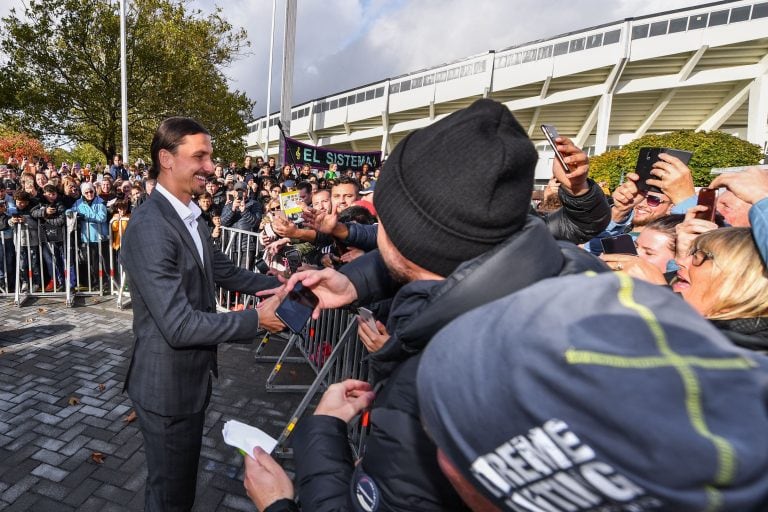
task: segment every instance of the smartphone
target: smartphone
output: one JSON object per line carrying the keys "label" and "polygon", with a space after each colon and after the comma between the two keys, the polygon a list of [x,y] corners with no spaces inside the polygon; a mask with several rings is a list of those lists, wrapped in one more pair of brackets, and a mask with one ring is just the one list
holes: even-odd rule
{"label": "smartphone", "polygon": [[378,332],[378,329],[376,325],[375,319],[372,312],[366,308],[360,307],[358,310],[358,315],[374,332]]}
{"label": "smartphone", "polygon": [[265,223],[264,226],[264,231],[269,238],[278,238],[277,235],[271,225],[271,223]]}
{"label": "smartphone", "polygon": [[270,269],[269,265],[265,262],[263,258],[259,258],[255,263],[255,266],[259,273],[263,274],[267,274],[268,273]]}
{"label": "smartphone", "polygon": [[701,188],[698,195],[697,205],[707,206],[709,210],[702,212],[697,212],[694,218],[715,222],[717,192],[716,189]]}
{"label": "smartphone", "polygon": [[313,311],[319,302],[318,297],[309,289],[304,287],[300,282],[292,289],[277,308],[275,314],[293,333],[298,333],[302,331],[310,318]]}
{"label": "smartphone", "polygon": [[654,164],[659,161],[659,154],[665,153],[680,159],[686,166],[692,157],[692,152],[690,152],[668,148],[650,147],[645,147],[640,149],[635,171],[641,177],[637,183],[637,187],[639,191],[662,193],[661,189],[657,187],[649,185],[645,182],[649,179],[659,179],[650,173]]}
{"label": "smartphone", "polygon": [[556,146],[555,140],[559,135],[556,129],[553,125],[542,124],[541,129],[545,136],[549,144],[553,150],[557,159],[567,174],[569,174],[571,171],[567,165],[564,161],[563,157],[557,149]]}
{"label": "smartphone", "polygon": [[626,234],[622,234],[614,237],[607,237],[600,240],[605,254],[622,254],[637,255],[637,252],[634,241],[630,235]]}

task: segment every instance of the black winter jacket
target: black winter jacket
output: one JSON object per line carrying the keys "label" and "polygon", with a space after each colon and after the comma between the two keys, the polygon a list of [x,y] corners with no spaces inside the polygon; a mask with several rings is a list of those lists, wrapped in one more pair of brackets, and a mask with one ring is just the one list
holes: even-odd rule
{"label": "black winter jacket", "polygon": [[[294,439],[298,492],[303,511],[358,510],[467,510],[437,466],[435,448],[420,426],[415,380],[419,354],[438,330],[463,313],[550,277],[587,271],[606,271],[607,267],[599,260],[569,243],[556,241],[540,219],[530,215],[524,228],[498,247],[460,266],[444,281],[414,281],[402,287],[394,298],[387,327],[392,336],[382,349],[369,357],[376,380],[387,383],[379,391],[370,416],[371,428],[363,460],[355,467],[347,440],[347,427],[341,420],[326,416],[311,416],[299,422]],[[371,280],[358,281],[365,290],[357,289],[364,302],[371,298],[365,296],[379,284],[380,258],[358,258],[368,260],[368,272],[361,270],[355,277],[368,275]]]}

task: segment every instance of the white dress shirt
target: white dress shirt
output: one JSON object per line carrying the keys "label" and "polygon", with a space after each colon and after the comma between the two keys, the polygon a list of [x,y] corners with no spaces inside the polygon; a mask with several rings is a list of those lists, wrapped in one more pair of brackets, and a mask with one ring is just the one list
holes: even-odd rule
{"label": "white dress shirt", "polygon": [[171,204],[188,230],[195,244],[201,261],[204,266],[203,243],[197,228],[198,218],[202,213],[200,208],[191,199],[187,206],[183,203],[166,189],[159,183],[157,183],[155,189],[165,197]]}

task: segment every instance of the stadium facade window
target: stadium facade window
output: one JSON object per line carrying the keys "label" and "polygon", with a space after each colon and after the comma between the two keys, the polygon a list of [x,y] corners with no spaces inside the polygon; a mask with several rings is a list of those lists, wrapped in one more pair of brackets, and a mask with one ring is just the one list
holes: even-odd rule
{"label": "stadium facade window", "polygon": [[297,112],[292,112],[291,115],[291,120],[296,120],[297,118],[297,114],[298,116]]}
{"label": "stadium facade window", "polygon": [[562,42],[554,45],[553,54],[555,56],[563,55],[564,54],[568,53],[568,49],[569,43],[567,42]]}
{"label": "stadium facade window", "polygon": [[579,38],[577,39],[571,40],[569,46],[569,53],[577,52],[580,51],[584,50],[585,46],[585,38]]}
{"label": "stadium facade window", "polygon": [[353,93],[353,95],[348,96],[347,101],[348,101],[348,105],[352,105],[356,103],[356,97]]}
{"label": "stadium facade window", "polygon": [[459,77],[460,69],[458,68],[453,68],[448,71],[447,80],[453,80]]}
{"label": "stadium facade window", "polygon": [[617,43],[620,41],[621,33],[621,29],[610,31],[605,33],[603,39],[603,46]]}
{"label": "stadium facade window", "polygon": [[751,6],[744,6],[731,9],[729,23],[734,23],[748,20],[750,17]]}
{"label": "stadium facade window", "polygon": [[442,71],[435,74],[435,81],[436,83],[440,83],[446,81],[447,72],[446,71]]}
{"label": "stadium facade window", "polygon": [[755,4],[752,10],[752,19],[755,19],[768,17],[768,1],[763,3]]}
{"label": "stadium facade window", "polygon": [[708,12],[703,14],[695,15],[689,17],[688,26],[688,30],[694,30],[703,28],[707,26],[708,16]]}
{"label": "stadium facade window", "polygon": [[516,65],[520,63],[521,55],[520,53],[515,53],[508,56],[508,66]]}
{"label": "stadium facade window", "polygon": [[384,88],[383,86],[375,89],[374,93],[375,98],[378,98],[383,96],[384,94]]}
{"label": "stadium facade window", "polygon": [[366,102],[368,100],[374,99],[375,92],[374,90],[370,90],[365,92],[365,98]]}
{"label": "stadium facade window", "polygon": [[524,63],[531,62],[536,60],[536,56],[537,52],[534,48],[534,50],[528,50],[524,52],[523,51],[522,62]]}
{"label": "stadium facade window", "polygon": [[474,74],[484,73],[486,69],[486,62],[484,59],[483,61],[479,61],[475,63],[474,64]]}
{"label": "stadium facade window", "polygon": [[347,103],[347,98],[345,97],[341,97],[343,98],[339,98],[339,107],[345,107]]}
{"label": "stadium facade window", "polygon": [[326,112],[328,109],[328,104],[327,102],[323,102],[320,107],[320,112]]}
{"label": "stadium facade window", "polygon": [[685,32],[687,25],[687,18],[678,18],[670,20],[669,25],[668,33],[672,33]]}
{"label": "stadium facade window", "polygon": [[390,94],[396,94],[400,92],[400,83],[395,83],[390,85]]}
{"label": "stadium facade window", "polygon": [[728,24],[729,10],[720,10],[722,11],[717,11],[710,13],[708,25],[709,27]]}
{"label": "stadium facade window", "polygon": [[361,93],[363,92],[356,94],[356,99],[357,103],[360,103],[365,101],[365,93]]}
{"label": "stadium facade window", "polygon": [[540,61],[541,59],[550,58],[552,55],[552,47],[550,44],[549,46],[545,46],[538,49],[538,55],[537,57]]}
{"label": "stadium facade window", "polygon": [[632,40],[640,39],[648,37],[649,27],[650,26],[647,24],[632,26]]}
{"label": "stadium facade window", "polygon": [[586,46],[587,49],[598,47],[602,45],[603,33],[599,34],[595,34],[587,37]]}
{"label": "stadium facade window", "polygon": [[649,37],[653,37],[667,34],[668,20],[664,20],[666,21],[656,22],[651,24],[649,33]]}
{"label": "stadium facade window", "polygon": [[431,74],[424,77],[424,86],[431,85],[434,83],[435,76],[432,74]]}
{"label": "stadium facade window", "polygon": [[401,82],[400,88],[401,92],[405,92],[410,90],[411,86],[411,84],[410,80],[406,80],[406,81]]}
{"label": "stadium facade window", "polygon": [[414,78],[411,85],[412,89],[414,89],[422,87],[423,83],[423,77],[417,77],[419,78]]}
{"label": "stadium facade window", "polygon": [[261,125],[262,130],[266,128],[266,120],[262,122]]}
{"label": "stadium facade window", "polygon": [[461,66],[460,71],[460,76],[463,77],[469,76],[472,74],[472,70],[473,66],[470,64],[466,65]]}
{"label": "stadium facade window", "polygon": [[339,108],[338,107],[338,100],[332,100],[330,104],[330,105],[329,109],[331,110]]}

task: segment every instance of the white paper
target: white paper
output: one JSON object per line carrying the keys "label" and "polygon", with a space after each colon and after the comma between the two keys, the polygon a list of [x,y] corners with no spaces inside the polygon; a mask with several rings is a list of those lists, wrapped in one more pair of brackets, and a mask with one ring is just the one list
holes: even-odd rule
{"label": "white paper", "polygon": [[238,448],[250,456],[251,456],[255,447],[259,447],[266,452],[271,454],[277,444],[277,440],[273,438],[260,429],[240,422],[235,420],[229,420],[224,425],[222,432],[225,443],[231,446]]}

